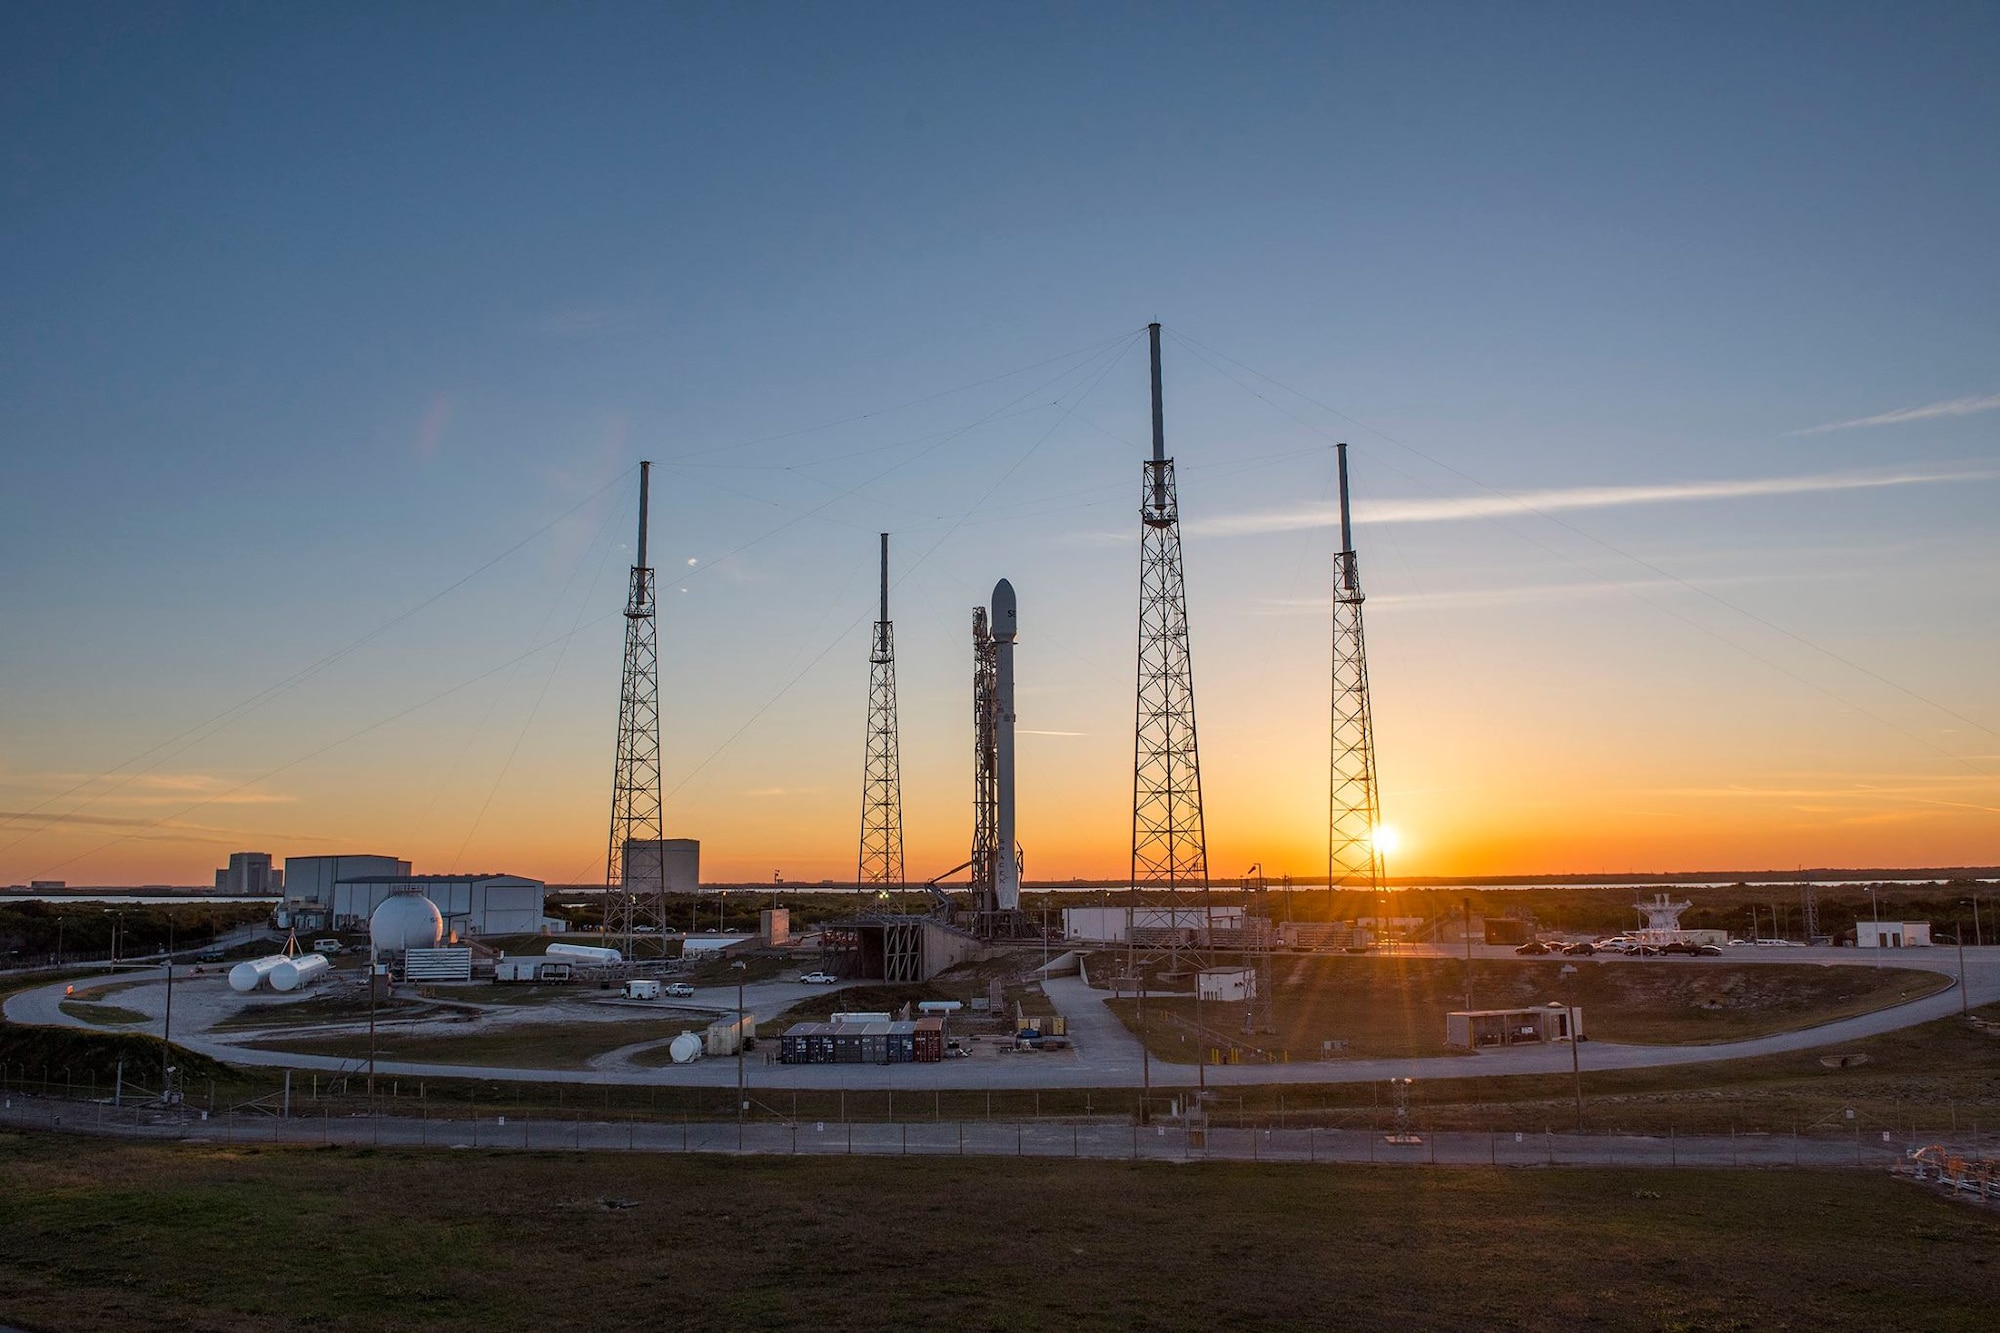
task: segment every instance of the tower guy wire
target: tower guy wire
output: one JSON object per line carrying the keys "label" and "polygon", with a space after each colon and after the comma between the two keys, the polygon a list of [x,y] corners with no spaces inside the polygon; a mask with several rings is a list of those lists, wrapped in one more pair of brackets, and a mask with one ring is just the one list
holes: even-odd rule
{"label": "tower guy wire", "polygon": [[667,916],[665,899],[657,633],[654,570],[647,564],[650,462],[641,462],[637,557],[630,571],[618,730],[606,871],[605,934],[618,939],[628,958],[636,955],[641,934],[648,936],[657,951],[664,953]]}
{"label": "tower guy wire", "polygon": [[1210,940],[1209,884],[1187,612],[1173,460],[1165,455],[1159,324],[1150,325],[1153,451],[1143,470],[1130,905],[1127,969],[1137,979],[1145,968],[1178,972],[1200,964]]}
{"label": "tower guy wire", "polygon": [[1362,609],[1364,600],[1352,538],[1345,442],[1337,444],[1337,460],[1341,548],[1333,560],[1330,800],[1328,883],[1335,896],[1343,890],[1367,892],[1372,908],[1384,876],[1379,842],[1380,808]]}
{"label": "tower guy wire", "polygon": [[889,615],[888,533],[881,533],[880,618],[875,622],[871,641],[868,728],[864,762],[862,816],[857,882],[859,887],[901,892],[905,879],[893,625]]}

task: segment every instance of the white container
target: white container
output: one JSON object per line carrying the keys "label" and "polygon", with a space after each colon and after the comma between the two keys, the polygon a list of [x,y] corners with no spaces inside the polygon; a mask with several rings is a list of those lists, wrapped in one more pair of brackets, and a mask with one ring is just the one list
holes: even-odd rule
{"label": "white container", "polygon": [[599,963],[618,963],[623,961],[621,952],[616,949],[556,942],[547,946],[546,957],[553,959],[565,959],[578,962]]}
{"label": "white container", "polygon": [[234,991],[248,993],[257,989],[272,972],[281,965],[288,964],[290,960],[283,955],[273,955],[236,964],[229,973],[229,983]]}
{"label": "white container", "polygon": [[314,978],[330,970],[331,964],[323,955],[315,953],[284,961],[271,971],[269,979],[273,989],[282,992],[289,992],[301,988]]}
{"label": "white container", "polygon": [[660,981],[652,979],[635,979],[627,981],[624,992],[625,998],[641,1000],[656,1000],[660,998],[662,986]]}
{"label": "white container", "polygon": [[702,1037],[690,1032],[685,1032],[673,1039],[669,1046],[669,1054],[673,1063],[680,1064],[692,1063],[703,1054],[705,1044]]}

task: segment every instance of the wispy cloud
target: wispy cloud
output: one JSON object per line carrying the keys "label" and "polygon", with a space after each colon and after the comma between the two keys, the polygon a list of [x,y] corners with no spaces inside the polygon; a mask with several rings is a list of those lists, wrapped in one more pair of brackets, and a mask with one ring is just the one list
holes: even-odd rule
{"label": "wispy cloud", "polygon": [[[1591,597],[1652,592],[1685,592],[1691,584],[1677,580],[1649,579],[1616,579],[1369,595],[1368,604],[1371,610],[1395,607],[1421,607],[1433,610],[1461,610],[1551,602],[1566,603]],[[1246,613],[1259,616],[1328,615],[1330,602],[1325,594],[1314,597],[1265,598],[1252,605]],[[1823,572],[1792,574],[1746,575],[1694,580],[1691,585],[1699,589],[1753,583],[1823,581],[1838,575]]]}
{"label": "wispy cloud", "polygon": [[1076,731],[1044,730],[1017,729],[1017,735],[1026,735],[1060,737],[1080,737],[1089,734]]}
{"label": "wispy cloud", "polygon": [[789,787],[775,786],[742,791],[740,795],[745,798],[779,798],[823,793],[826,789],[822,786],[806,787]]}
{"label": "wispy cloud", "polygon": [[1966,416],[2000,409],[2000,394],[1969,396],[1871,416],[1828,423],[1791,432],[1795,437],[1841,430],[1899,424],[1930,419]]}
{"label": "wispy cloud", "polygon": [[[1382,501],[1355,506],[1354,521],[1367,524],[1445,522],[1516,515],[1692,501],[1719,500],[1994,479],[2000,471],[1963,469],[1897,472],[1855,471],[1786,477],[1624,486],[1576,487],[1503,494]],[[1226,516],[1185,525],[1191,534],[1201,536],[1245,536],[1336,526],[1339,512],[1330,504]]]}

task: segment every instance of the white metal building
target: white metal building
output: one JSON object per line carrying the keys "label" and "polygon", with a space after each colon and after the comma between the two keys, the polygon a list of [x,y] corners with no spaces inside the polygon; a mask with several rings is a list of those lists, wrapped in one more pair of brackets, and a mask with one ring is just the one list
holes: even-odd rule
{"label": "white metal building", "polygon": [[388,856],[368,854],[296,857],[285,858],[284,885],[288,902],[299,906],[325,908],[332,907],[335,884],[344,879],[373,876],[382,877],[410,876],[411,862]]}
{"label": "white metal building", "polygon": [[[1123,905],[1066,907],[1062,909],[1065,938],[1084,942],[1122,943],[1128,939],[1133,919],[1133,909]],[[1165,908],[1143,907],[1137,909],[1137,924],[1141,930],[1179,929],[1200,932],[1212,927],[1219,930],[1241,930],[1244,910],[1241,905],[1232,904],[1206,909],[1182,909],[1177,912]]]}
{"label": "white metal building", "polygon": [[335,929],[354,929],[366,924],[378,905],[400,889],[416,888],[436,906],[444,921],[447,940],[540,933],[544,923],[545,886],[542,881],[502,874],[453,875],[410,875],[406,872],[399,875],[367,875],[341,879],[332,886],[330,906],[331,927]]}
{"label": "white metal building", "polygon": [[1929,947],[1933,945],[1930,922],[1892,922],[1858,921],[1856,925],[1856,945],[1863,948]]}

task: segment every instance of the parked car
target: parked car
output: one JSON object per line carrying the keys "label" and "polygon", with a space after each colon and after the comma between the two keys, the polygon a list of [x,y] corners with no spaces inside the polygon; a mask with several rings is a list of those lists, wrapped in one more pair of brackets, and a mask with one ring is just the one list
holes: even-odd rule
{"label": "parked car", "polygon": [[1699,945],[1696,951],[1699,956],[1721,956],[1724,952],[1723,947],[1712,944]]}
{"label": "parked car", "polygon": [[1518,955],[1538,956],[1547,954],[1551,952],[1550,947],[1538,941],[1530,941],[1515,948],[1514,952]]}
{"label": "parked car", "polygon": [[832,974],[822,971],[814,971],[802,975],[799,980],[806,984],[836,984],[839,978]]}
{"label": "parked car", "polygon": [[1596,946],[1589,941],[1567,944],[1563,949],[1564,955],[1579,956],[1587,956],[1594,955],[1597,951]]}
{"label": "parked car", "polygon": [[694,996],[696,990],[691,984],[684,982],[674,982],[666,985],[663,989],[664,996],[679,998],[689,998]]}

